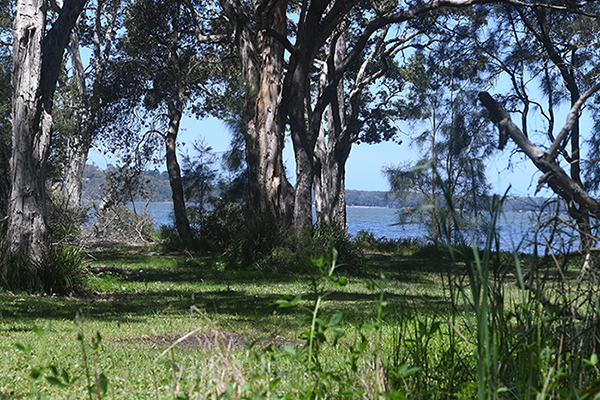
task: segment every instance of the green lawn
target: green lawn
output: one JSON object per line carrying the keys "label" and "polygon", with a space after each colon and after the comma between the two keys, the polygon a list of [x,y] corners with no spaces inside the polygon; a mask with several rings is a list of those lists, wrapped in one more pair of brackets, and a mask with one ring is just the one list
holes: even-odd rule
{"label": "green lawn", "polygon": [[[347,278],[348,285],[333,288],[322,304],[319,316],[325,323],[334,321],[325,333],[328,342],[319,347],[320,367],[326,375],[315,374],[306,357],[306,339],[301,335],[311,327],[311,316],[298,307],[279,308],[271,304],[287,295],[302,295],[301,305],[312,309],[317,298],[309,276],[296,273],[283,274],[229,270],[218,257],[183,254],[162,254],[150,248],[97,250],[89,252],[91,268],[111,264],[127,273],[111,272],[90,275],[89,295],[74,297],[33,296],[22,293],[0,293],[0,399],[49,397],[56,399],[89,398],[86,387],[102,374],[109,380],[105,398],[122,399],[164,399],[187,395],[191,398],[213,398],[230,388],[232,399],[251,392],[282,395],[300,393],[316,375],[321,385],[332,393],[347,390],[349,381],[355,392],[347,397],[376,397],[376,391],[395,386],[407,396],[419,392],[421,398],[453,398],[474,396],[477,385],[475,337],[469,333],[470,320],[460,305],[457,283],[463,282],[464,295],[469,295],[464,267],[435,252],[426,251],[389,254],[367,253],[362,274],[347,275],[341,266],[334,276]],[[521,294],[511,277],[505,284],[507,309]],[[377,317],[381,290],[386,304],[380,321]],[[31,377],[39,367],[47,367],[36,380]],[[335,329],[345,334],[334,344]],[[248,344],[262,338],[260,342],[249,353]],[[342,321],[336,325],[333,315],[342,312]],[[259,351],[271,343],[272,352]],[[57,367],[57,381],[52,378],[55,374],[50,365]],[[469,343],[461,339],[457,331],[465,337]]]}

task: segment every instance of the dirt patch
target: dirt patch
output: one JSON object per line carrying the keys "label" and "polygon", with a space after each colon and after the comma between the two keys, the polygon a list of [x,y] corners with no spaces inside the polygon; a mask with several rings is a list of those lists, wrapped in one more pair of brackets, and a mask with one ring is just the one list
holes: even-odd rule
{"label": "dirt patch", "polygon": [[292,340],[279,336],[272,338],[251,337],[250,335],[237,332],[225,332],[212,331],[208,332],[197,333],[186,337],[144,337],[135,339],[125,340],[128,342],[147,343],[152,345],[152,347],[167,347],[175,344],[175,348],[188,352],[195,351],[216,351],[214,350],[238,351],[247,349],[252,343],[256,342],[255,346],[263,348],[271,344],[282,345],[292,345],[296,344]]}

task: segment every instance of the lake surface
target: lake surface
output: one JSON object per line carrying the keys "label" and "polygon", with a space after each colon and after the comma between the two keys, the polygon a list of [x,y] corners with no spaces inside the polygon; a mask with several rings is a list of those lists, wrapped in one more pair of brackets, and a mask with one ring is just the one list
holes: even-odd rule
{"label": "lake surface", "polygon": [[[386,237],[392,239],[409,239],[416,238],[422,240],[431,235],[424,224],[414,223],[408,223],[398,224],[397,209],[369,207],[347,207],[347,213],[348,233],[354,237],[361,230],[372,232],[375,237]],[[549,217],[545,214],[510,212],[501,216],[496,228],[500,236],[501,250],[511,251],[517,248],[521,251],[532,252],[533,248],[530,243],[533,239],[538,226]],[[154,218],[156,226],[173,224],[172,203],[150,203],[148,207],[148,213]],[[565,229],[558,237],[559,247],[575,249],[577,245],[577,238],[572,229]],[[479,236],[483,236],[485,228],[478,228]],[[550,233],[548,229],[542,231],[546,237],[550,238]],[[543,238],[538,234],[538,242],[544,242]],[[543,251],[544,246],[538,245],[539,251]],[[138,211],[144,206],[140,204]]]}

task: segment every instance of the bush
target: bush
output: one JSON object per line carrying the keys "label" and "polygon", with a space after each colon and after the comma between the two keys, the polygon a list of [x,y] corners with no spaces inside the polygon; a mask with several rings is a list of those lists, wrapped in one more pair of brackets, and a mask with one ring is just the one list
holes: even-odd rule
{"label": "bush", "polygon": [[[301,239],[300,246],[297,247],[300,254],[300,259],[303,265],[310,267],[313,263],[310,261],[324,255],[330,256],[336,249],[337,253],[337,259],[341,268],[354,273],[360,273],[364,262],[364,257],[359,247],[352,240],[345,230],[339,227],[331,225],[318,226],[314,232],[307,231]],[[327,258],[327,262],[332,261]]]}
{"label": "bush", "polygon": [[1,241],[0,246],[0,286],[6,290],[21,290],[29,292],[41,292],[51,294],[65,295],[84,292],[86,286],[88,273],[85,267],[88,259],[82,249],[64,244],[59,244],[49,247],[40,262],[35,264],[29,263],[24,260],[18,255],[10,252],[6,241]]}
{"label": "bush", "polygon": [[357,234],[352,240],[353,244],[363,251],[375,251],[383,253],[408,253],[412,254],[425,246],[417,239],[415,238],[394,239],[383,237],[376,238],[372,232],[361,230]]}
{"label": "bush", "polygon": [[86,287],[88,273],[86,269],[87,261],[87,257],[81,248],[74,247],[67,245],[56,245],[50,247],[39,266],[39,276],[41,281],[43,292],[51,294],[65,295],[79,293],[84,291]]}
{"label": "bush", "polygon": [[163,240],[162,247],[164,251],[171,251],[185,249],[199,251],[220,251],[229,252],[238,245],[245,233],[245,224],[243,216],[242,207],[236,203],[226,203],[209,212],[203,212],[196,206],[187,207],[187,211],[191,227],[194,235],[193,239],[184,239],[180,238],[174,226],[164,225],[160,227],[159,237]]}
{"label": "bush", "polygon": [[89,219],[88,215],[89,207],[71,207],[65,200],[63,193],[59,191],[53,191],[51,190],[47,199],[47,213],[50,242],[55,243],[59,242],[76,243],[81,240],[82,227]]}
{"label": "bush", "polygon": [[37,291],[40,287],[39,280],[35,267],[25,262],[16,254],[9,252],[9,242],[4,238],[0,241],[0,286],[6,290],[14,290]]}

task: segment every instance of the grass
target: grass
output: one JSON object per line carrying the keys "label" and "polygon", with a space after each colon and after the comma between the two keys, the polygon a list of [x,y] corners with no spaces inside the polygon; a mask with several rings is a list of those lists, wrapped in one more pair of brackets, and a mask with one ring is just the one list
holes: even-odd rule
{"label": "grass", "polygon": [[[34,296],[21,293],[0,292],[0,399],[37,398],[42,394],[54,398],[88,398],[87,386],[102,383],[101,372],[108,380],[107,397],[115,399],[176,398],[186,393],[211,398],[223,393],[244,399],[244,393],[289,394],[306,390],[307,376],[314,376],[331,393],[353,389],[346,397],[374,397],[386,386],[396,388],[397,398],[477,398],[476,337],[461,305],[470,294],[465,266],[434,249],[413,248],[393,253],[367,253],[363,272],[349,276],[341,266],[336,275],[347,278],[348,283],[331,290],[320,305],[319,314],[324,341],[319,336],[318,373],[307,373],[307,363],[297,354],[307,340],[305,331],[311,326],[311,316],[297,307],[277,308],[272,304],[287,295],[303,294],[299,304],[312,310],[317,296],[307,275],[230,270],[219,257],[178,253],[164,254],[147,248],[99,249],[89,252],[91,266],[112,265],[130,273],[103,273],[90,276],[89,295],[77,297]],[[523,295],[514,276],[502,274],[506,313],[515,312]],[[58,383],[43,378],[33,379],[30,374],[42,366],[44,377],[57,377]],[[259,338],[268,338],[252,351],[248,351],[248,344]],[[555,354],[535,365],[555,365]],[[344,334],[337,346],[332,344],[339,331]],[[343,318],[338,325],[332,317],[341,311]],[[512,261],[506,255],[498,270]],[[195,333],[177,344],[177,340],[191,332]],[[598,374],[592,365],[586,373]],[[271,351],[260,351],[271,343]],[[592,354],[581,354],[593,361]]]}

